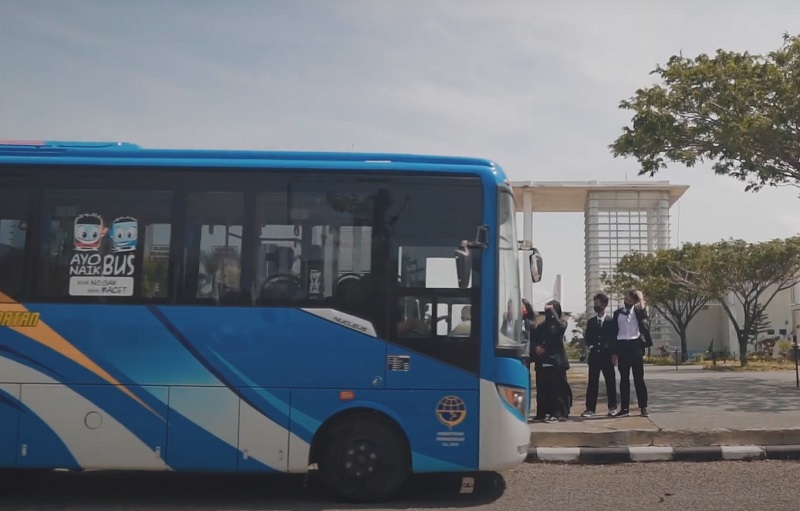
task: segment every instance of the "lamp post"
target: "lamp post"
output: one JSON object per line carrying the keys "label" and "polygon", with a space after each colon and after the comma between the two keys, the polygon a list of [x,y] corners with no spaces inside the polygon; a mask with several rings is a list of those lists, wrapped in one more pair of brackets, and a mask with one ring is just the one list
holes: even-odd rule
{"label": "lamp post", "polygon": [[800,389],[800,363],[798,355],[800,351],[800,347],[798,344],[797,334],[793,334],[793,345],[795,362],[796,380],[796,388]]}

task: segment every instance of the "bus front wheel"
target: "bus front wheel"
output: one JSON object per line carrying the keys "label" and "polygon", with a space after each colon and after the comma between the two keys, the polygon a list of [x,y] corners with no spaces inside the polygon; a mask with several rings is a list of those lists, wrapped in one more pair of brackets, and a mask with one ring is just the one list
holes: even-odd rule
{"label": "bus front wheel", "polygon": [[327,488],[341,497],[352,502],[380,502],[392,498],[404,485],[410,473],[410,455],[406,439],[397,427],[387,421],[370,417],[358,416],[335,425],[331,430],[320,460],[319,469],[320,477]]}

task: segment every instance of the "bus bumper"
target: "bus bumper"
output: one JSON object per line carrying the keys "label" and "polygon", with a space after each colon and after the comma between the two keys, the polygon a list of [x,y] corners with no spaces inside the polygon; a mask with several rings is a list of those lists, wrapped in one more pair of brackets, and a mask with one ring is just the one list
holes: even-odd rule
{"label": "bus bumper", "polygon": [[484,471],[503,471],[511,469],[521,464],[526,459],[530,440],[530,429],[527,423],[527,418],[517,414],[508,407],[503,401],[494,382],[481,379],[480,384],[480,427],[479,470]]}

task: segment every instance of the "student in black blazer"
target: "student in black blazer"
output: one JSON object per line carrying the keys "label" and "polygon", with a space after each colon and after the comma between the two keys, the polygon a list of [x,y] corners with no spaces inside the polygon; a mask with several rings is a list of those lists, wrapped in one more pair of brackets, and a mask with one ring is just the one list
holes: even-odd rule
{"label": "student in black blazer", "polygon": [[653,345],[647,321],[648,316],[644,299],[641,292],[632,287],[624,295],[624,305],[615,311],[612,318],[613,345],[613,362],[618,365],[620,376],[620,394],[621,408],[615,417],[624,417],[630,415],[629,407],[630,395],[630,375],[632,371],[639,408],[642,416],[649,416],[648,407],[648,395],[644,377],[643,359],[645,348]]}
{"label": "student in black blazer", "polygon": [[609,301],[608,295],[599,293],[593,297],[595,314],[587,320],[585,335],[585,341],[588,352],[587,362],[589,367],[586,397],[586,408],[582,415],[584,417],[591,417],[595,415],[599,388],[599,378],[602,373],[606,389],[609,416],[615,416],[617,405],[616,380],[612,349],[614,342],[614,332],[611,317],[606,316],[606,311]]}
{"label": "student in black blazer", "polygon": [[567,328],[567,322],[562,317],[562,306],[557,300],[552,300],[545,305],[545,320],[534,329],[531,344],[531,355],[535,364],[535,379],[537,395],[537,409],[533,421],[564,421],[568,420],[571,404],[571,391],[567,378],[569,364],[564,344],[564,334]]}

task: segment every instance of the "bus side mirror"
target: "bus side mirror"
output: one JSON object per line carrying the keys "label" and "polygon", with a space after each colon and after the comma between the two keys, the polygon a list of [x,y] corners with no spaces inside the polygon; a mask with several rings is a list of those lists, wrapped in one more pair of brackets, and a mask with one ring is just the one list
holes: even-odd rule
{"label": "bus side mirror", "polygon": [[469,246],[467,241],[464,241],[460,247],[455,250],[455,260],[459,289],[465,289],[469,287],[471,277],[473,260],[472,250]]}
{"label": "bus side mirror", "polygon": [[533,283],[537,283],[541,281],[542,277],[543,265],[543,260],[541,255],[537,249],[533,248],[531,253],[529,257],[529,262],[531,277]]}

